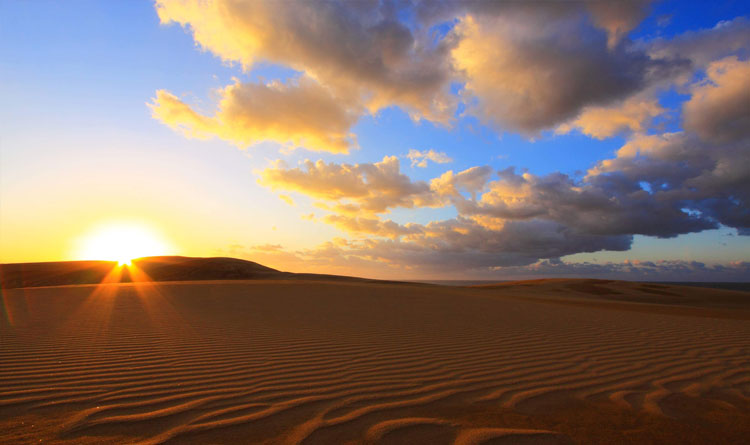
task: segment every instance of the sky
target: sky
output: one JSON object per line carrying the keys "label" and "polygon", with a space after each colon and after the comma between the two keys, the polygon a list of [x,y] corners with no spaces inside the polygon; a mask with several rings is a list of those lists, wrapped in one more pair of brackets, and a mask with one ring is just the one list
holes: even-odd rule
{"label": "sky", "polygon": [[93,259],[80,247],[95,234],[117,227],[144,228],[161,246],[160,254],[239,257],[287,271],[342,274],[395,279],[506,279],[564,276],[677,281],[750,281],[750,8],[745,1],[499,2],[469,1],[314,1],[166,0],[134,2],[0,1],[0,263]]}

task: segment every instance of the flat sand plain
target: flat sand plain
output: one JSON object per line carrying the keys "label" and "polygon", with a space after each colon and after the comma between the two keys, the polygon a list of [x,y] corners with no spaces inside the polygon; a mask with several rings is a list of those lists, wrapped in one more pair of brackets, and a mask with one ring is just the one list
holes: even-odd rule
{"label": "flat sand plain", "polygon": [[547,280],[468,288],[386,283],[263,280],[139,283],[45,287],[3,290],[0,318],[0,443],[40,443],[103,444],[109,443],[322,444],[366,443],[443,444],[550,443],[746,443],[750,434],[750,293],[661,285],[583,280]]}

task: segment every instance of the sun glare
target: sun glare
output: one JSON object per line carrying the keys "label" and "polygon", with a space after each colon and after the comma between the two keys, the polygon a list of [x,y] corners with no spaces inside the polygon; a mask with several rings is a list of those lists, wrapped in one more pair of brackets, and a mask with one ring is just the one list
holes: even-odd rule
{"label": "sun glare", "polygon": [[83,238],[78,256],[81,260],[96,260],[117,261],[120,266],[130,266],[132,259],[148,256],[164,255],[170,253],[167,244],[158,237],[153,231],[146,227],[132,224],[118,224],[106,226],[96,230]]}

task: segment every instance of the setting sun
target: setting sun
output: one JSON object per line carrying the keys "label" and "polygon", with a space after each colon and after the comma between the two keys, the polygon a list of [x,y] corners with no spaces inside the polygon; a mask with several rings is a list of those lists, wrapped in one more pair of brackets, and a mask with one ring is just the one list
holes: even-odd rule
{"label": "setting sun", "polygon": [[98,260],[117,261],[119,265],[129,265],[133,259],[140,257],[162,255],[169,253],[168,245],[149,228],[140,225],[130,224],[117,224],[105,226],[94,231],[82,239],[78,258],[85,260]]}

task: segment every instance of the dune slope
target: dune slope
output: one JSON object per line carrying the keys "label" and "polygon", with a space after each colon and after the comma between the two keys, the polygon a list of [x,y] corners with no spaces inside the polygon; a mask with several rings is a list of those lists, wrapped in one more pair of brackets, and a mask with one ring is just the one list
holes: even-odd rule
{"label": "dune slope", "polygon": [[262,265],[249,261],[232,258],[199,258],[172,256],[163,256],[159,257],[146,257],[132,260],[138,274],[131,273],[131,267],[119,267],[117,262],[105,261],[80,261],[0,264],[0,285],[3,289],[80,284],[99,284],[116,273],[118,282],[161,281],[209,280],[234,279],[265,279],[290,275]]}
{"label": "dune slope", "polygon": [[[125,283],[3,290],[0,323],[0,442],[5,443],[246,443],[319,444],[342,443],[738,443],[750,436],[750,307],[734,300],[735,307],[687,309],[707,311],[702,317],[679,311],[684,306],[602,301],[571,293],[571,303],[543,286],[480,289],[385,283],[270,280],[154,283]],[[626,296],[629,291],[625,286],[615,290]],[[658,288],[677,294],[680,288]]]}

